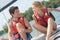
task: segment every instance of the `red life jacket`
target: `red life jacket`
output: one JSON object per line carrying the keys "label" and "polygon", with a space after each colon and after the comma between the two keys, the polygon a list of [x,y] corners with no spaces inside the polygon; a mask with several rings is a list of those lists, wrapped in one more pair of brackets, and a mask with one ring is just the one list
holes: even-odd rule
{"label": "red life jacket", "polygon": [[[13,30],[12,30],[15,37],[16,38],[20,38],[20,34],[19,36],[17,29],[16,28],[16,23],[17,22],[13,21]],[[24,17],[21,16],[18,20],[17,24],[18,23],[20,23],[25,27],[26,27],[24,21]]]}
{"label": "red life jacket", "polygon": [[36,14],[38,13],[34,13],[34,15],[37,19],[38,24],[42,25],[43,26],[47,27],[48,23],[48,18],[52,17],[49,15],[48,14],[47,8],[45,8],[43,9],[44,15],[45,16],[41,17],[38,15]]}

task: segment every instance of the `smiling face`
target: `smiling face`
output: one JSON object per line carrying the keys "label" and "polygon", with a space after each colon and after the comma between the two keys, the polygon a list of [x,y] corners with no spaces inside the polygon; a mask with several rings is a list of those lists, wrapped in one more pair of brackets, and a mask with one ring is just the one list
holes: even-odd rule
{"label": "smiling face", "polygon": [[39,13],[41,11],[40,7],[36,7],[35,5],[32,5],[32,9],[34,13],[35,12]]}
{"label": "smiling face", "polygon": [[43,10],[42,4],[39,2],[34,2],[32,6],[32,8],[33,12],[39,14],[37,15],[43,16],[44,15]]}
{"label": "smiling face", "polygon": [[14,7],[13,5],[9,10],[11,16],[14,17],[20,17],[20,13],[18,7],[16,6]]}
{"label": "smiling face", "polygon": [[14,12],[15,13],[11,15],[14,17],[19,17],[20,15],[19,9],[15,9]]}

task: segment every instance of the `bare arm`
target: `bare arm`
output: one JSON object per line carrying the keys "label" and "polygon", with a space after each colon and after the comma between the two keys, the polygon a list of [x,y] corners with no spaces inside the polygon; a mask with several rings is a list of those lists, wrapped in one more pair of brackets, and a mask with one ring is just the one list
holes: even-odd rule
{"label": "bare arm", "polygon": [[60,12],[60,10],[59,10],[55,8],[47,8],[49,12],[53,11]]}
{"label": "bare arm", "polygon": [[21,23],[17,23],[16,26],[18,32],[23,40],[27,40],[27,36],[25,30],[25,28]]}
{"label": "bare arm", "polygon": [[21,23],[17,23],[17,25],[16,23],[17,29],[19,32],[20,34],[20,30],[26,32],[24,33],[28,33],[32,32],[32,29],[27,19],[24,18],[25,26],[26,24],[27,30]]}
{"label": "bare arm", "polygon": [[10,22],[8,25],[8,34],[9,40],[13,40],[12,31],[12,24]]}
{"label": "bare arm", "polygon": [[39,27],[39,28],[36,29],[39,31],[40,31],[40,26],[41,27],[41,31],[46,34],[47,30],[47,28],[37,23],[37,20],[35,16],[34,15],[32,16],[36,24],[35,26],[38,25]]}
{"label": "bare arm", "polygon": [[27,31],[24,32],[28,33],[32,32],[32,28],[29,23],[27,19],[25,17],[24,20],[25,24],[27,28],[28,29],[24,29]]}

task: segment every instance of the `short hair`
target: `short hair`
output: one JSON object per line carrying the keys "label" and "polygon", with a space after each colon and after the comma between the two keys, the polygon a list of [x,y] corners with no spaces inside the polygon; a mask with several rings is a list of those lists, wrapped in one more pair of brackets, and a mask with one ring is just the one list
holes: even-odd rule
{"label": "short hair", "polygon": [[19,8],[17,6],[13,6],[11,7],[10,7],[9,11],[10,15],[14,14],[14,11]]}

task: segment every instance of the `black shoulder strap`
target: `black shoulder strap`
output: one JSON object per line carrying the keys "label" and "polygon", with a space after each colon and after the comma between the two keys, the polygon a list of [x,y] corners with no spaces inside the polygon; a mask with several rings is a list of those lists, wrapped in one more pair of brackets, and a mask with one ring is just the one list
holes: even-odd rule
{"label": "black shoulder strap", "polygon": [[[49,12],[49,14],[53,19],[55,22],[55,18],[51,12]],[[47,7],[46,9],[47,13],[48,13]]]}
{"label": "black shoulder strap", "polygon": [[55,22],[55,18],[51,12],[49,12],[50,15],[53,19]]}

